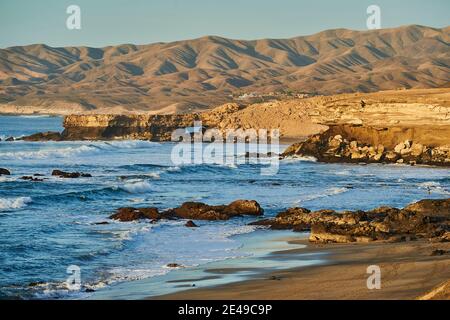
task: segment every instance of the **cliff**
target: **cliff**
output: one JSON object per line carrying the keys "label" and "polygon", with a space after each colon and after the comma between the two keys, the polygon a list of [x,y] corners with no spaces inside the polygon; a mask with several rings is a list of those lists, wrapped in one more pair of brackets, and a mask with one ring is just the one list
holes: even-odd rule
{"label": "cliff", "polygon": [[65,130],[61,133],[62,140],[107,140],[120,139],[141,140],[164,141],[170,141],[171,133],[178,128],[188,127],[192,127],[195,120],[198,119],[198,115],[192,114],[186,115],[71,115],[64,118],[64,126]]}
{"label": "cliff", "polygon": [[[357,136],[368,143],[375,144],[381,143],[391,147],[401,141],[419,139],[423,144],[440,145],[450,143],[448,133],[450,126],[450,88],[443,89],[387,91],[369,94],[347,94],[253,104],[243,107],[233,103],[226,104],[206,112],[189,114],[159,115],[142,114],[138,115],[71,115],[65,117],[63,139],[73,140],[84,139],[148,139],[158,141],[169,141],[171,132],[178,128],[192,127],[194,120],[201,120],[204,126],[221,130],[232,129],[279,129],[282,138],[300,140],[304,138],[327,130],[330,126],[345,125],[346,135]],[[358,129],[358,127],[369,127],[374,129]]]}
{"label": "cliff", "polygon": [[45,140],[99,140],[132,139],[159,141],[170,141],[172,133],[176,129],[193,127],[195,121],[202,121],[203,129],[212,128],[217,129],[223,133],[228,129],[280,129],[281,139],[300,141],[287,149],[283,156],[311,156],[326,162],[373,162],[450,165],[450,88],[440,89],[388,91],[369,94],[350,94],[254,104],[243,107],[232,103],[223,105],[212,110],[201,113],[162,115],[139,114],[135,115],[70,115],[65,117],[63,133],[42,133],[23,138],[28,141]]}

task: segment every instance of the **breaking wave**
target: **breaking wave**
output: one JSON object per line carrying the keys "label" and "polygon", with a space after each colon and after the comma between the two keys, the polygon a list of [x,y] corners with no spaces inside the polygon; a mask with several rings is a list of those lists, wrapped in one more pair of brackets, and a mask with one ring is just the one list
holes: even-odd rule
{"label": "breaking wave", "polygon": [[20,209],[24,207],[33,200],[29,197],[18,197],[16,198],[6,198],[0,199],[0,211],[6,211],[14,209]]}
{"label": "breaking wave", "polygon": [[123,190],[129,193],[145,193],[153,191],[151,186],[148,182],[144,181],[138,181],[140,182],[127,183],[123,185],[119,186],[119,189]]}

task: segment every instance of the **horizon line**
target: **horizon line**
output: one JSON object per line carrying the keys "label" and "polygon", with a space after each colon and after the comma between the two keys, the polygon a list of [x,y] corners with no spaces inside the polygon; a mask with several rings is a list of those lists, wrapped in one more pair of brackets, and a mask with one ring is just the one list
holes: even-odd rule
{"label": "horizon line", "polygon": [[442,27],[434,27],[418,24],[406,24],[395,27],[391,27],[376,29],[362,29],[336,28],[326,29],[311,34],[301,35],[283,38],[284,37],[276,38],[271,37],[269,38],[244,39],[230,38],[223,36],[208,34],[194,38],[182,39],[171,41],[163,41],[144,43],[126,43],[126,42],[101,46],[78,45],[56,46],[43,43],[33,43],[21,45],[16,45],[5,47],[0,47],[0,50],[5,50],[20,47],[38,46],[40,45],[55,49],[60,48],[67,48],[80,47],[96,49],[104,49],[110,47],[114,47],[127,45],[142,46],[146,46],[160,44],[167,44],[188,41],[193,41],[205,38],[212,38],[214,37],[228,40],[239,41],[250,41],[273,40],[288,40],[305,37],[309,37],[331,31],[348,31],[362,33],[377,32],[395,29],[398,29],[412,27],[419,27],[438,30],[443,30],[449,28],[450,24]]}

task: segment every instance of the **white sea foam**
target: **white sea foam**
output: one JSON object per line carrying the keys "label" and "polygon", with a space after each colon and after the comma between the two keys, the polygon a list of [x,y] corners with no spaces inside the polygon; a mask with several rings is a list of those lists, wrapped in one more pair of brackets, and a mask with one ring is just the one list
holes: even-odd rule
{"label": "white sea foam", "polygon": [[147,173],[146,176],[156,179],[160,179],[160,174],[162,173],[158,172],[154,172],[150,173]]}
{"label": "white sea foam", "polygon": [[154,142],[149,141],[131,140],[125,140],[123,141],[118,141],[102,142],[100,146],[104,145],[111,146],[117,148],[129,149],[133,149],[148,148],[156,146],[161,144]]}
{"label": "white sea foam", "polygon": [[91,146],[85,145],[80,146],[63,148],[59,149],[44,149],[37,151],[24,151],[12,152],[0,153],[0,159],[28,160],[39,159],[69,158],[75,156],[82,154],[92,154],[99,153],[102,151],[99,149]]}
{"label": "white sea foam", "polygon": [[119,188],[127,192],[132,193],[146,193],[152,191],[151,189],[151,185],[147,182],[145,181],[141,181],[139,182],[127,183],[123,185],[119,186]]}
{"label": "white sea foam", "polygon": [[0,211],[5,211],[15,209],[19,209],[24,207],[33,200],[29,197],[18,197],[16,198],[4,198],[0,199]]}
{"label": "white sea foam", "polygon": [[170,172],[177,172],[181,171],[181,168],[178,166],[173,166],[175,167],[170,167],[166,169],[165,170],[165,171]]}
{"label": "white sea foam", "polygon": [[298,162],[296,161],[305,162],[317,162],[317,160],[315,157],[309,156],[290,156],[283,160],[285,162]]}
{"label": "white sea foam", "polygon": [[343,188],[333,187],[335,188],[330,188],[325,190],[323,193],[313,194],[304,195],[303,197],[295,202],[295,204],[299,204],[300,203],[314,200],[326,197],[328,197],[344,193],[348,191],[349,189],[342,187]]}

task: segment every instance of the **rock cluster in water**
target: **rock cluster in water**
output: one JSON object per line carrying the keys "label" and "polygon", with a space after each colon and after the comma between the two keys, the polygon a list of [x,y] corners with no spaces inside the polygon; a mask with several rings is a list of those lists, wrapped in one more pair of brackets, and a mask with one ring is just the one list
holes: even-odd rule
{"label": "rock cluster in water", "polygon": [[[126,222],[138,220],[143,220],[147,219],[151,220],[170,219],[178,219],[176,218],[195,220],[228,220],[233,217],[246,215],[253,216],[262,216],[264,211],[258,203],[258,202],[251,200],[238,200],[226,205],[213,206],[197,202],[187,202],[183,204],[178,208],[170,209],[160,213],[157,208],[119,208],[116,213],[110,216],[111,219]],[[195,223],[189,220],[186,226],[189,227],[196,227]]]}
{"label": "rock cluster in water", "polygon": [[283,157],[295,156],[306,157],[313,157],[322,162],[328,162],[332,163],[336,162],[357,163],[389,163],[408,164],[412,165],[419,164],[450,166],[450,145],[434,147],[426,146],[420,143],[414,141],[408,140],[400,142],[391,149],[382,144],[374,145],[363,143],[357,140],[353,140],[345,138],[341,135],[329,136],[328,133],[314,135],[303,142],[297,143],[291,146],[283,153]]}
{"label": "rock cluster in water", "polygon": [[389,207],[382,207],[369,211],[353,211],[337,212],[333,210],[322,210],[313,212],[304,208],[292,208],[280,213],[273,219],[264,220],[253,223],[253,225],[269,226],[274,229],[292,229],[296,231],[311,231],[309,241],[323,243],[343,243],[356,242],[413,240],[419,238],[429,238],[435,241],[450,241],[450,198],[441,200],[423,200],[401,209]]}
{"label": "rock cluster in water", "polygon": [[52,172],[52,176],[57,176],[57,177],[74,179],[82,177],[84,178],[88,178],[92,177],[92,175],[87,173],[77,172],[67,172],[59,170],[53,170]]}

